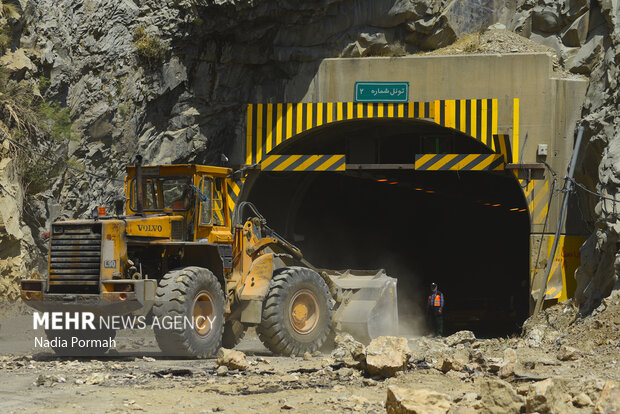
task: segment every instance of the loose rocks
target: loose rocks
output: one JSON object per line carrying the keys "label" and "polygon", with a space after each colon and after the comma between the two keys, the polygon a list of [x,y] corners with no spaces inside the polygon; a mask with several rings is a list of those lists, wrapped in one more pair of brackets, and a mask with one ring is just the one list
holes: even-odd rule
{"label": "loose rocks", "polygon": [[352,368],[362,368],[364,364],[366,356],[366,349],[363,344],[357,341],[350,335],[345,333],[337,334],[334,340],[337,348],[332,352],[331,356],[335,362],[341,362],[345,364],[345,366]]}
{"label": "loose rocks", "polygon": [[390,377],[395,376],[398,371],[405,370],[411,354],[409,348],[407,340],[404,338],[385,336],[373,339],[366,349],[366,364],[368,372],[372,375],[379,375],[385,377]]}
{"label": "loose rocks", "polygon": [[506,348],[504,354],[503,361],[501,365],[498,373],[501,378],[507,378],[514,375],[517,362],[517,355],[515,350],[511,348]]}
{"label": "loose rocks", "polygon": [[455,346],[459,344],[472,343],[477,339],[472,331],[465,330],[457,332],[452,335],[445,338],[445,343],[449,346]]}
{"label": "loose rocks", "polygon": [[620,413],[620,383],[613,381],[607,381],[604,386],[601,395],[596,404],[595,409],[595,414]]}
{"label": "loose rocks", "polygon": [[461,371],[463,368],[463,364],[460,362],[456,360],[449,358],[444,358],[446,359],[441,359],[438,361],[437,368],[444,373],[446,373],[452,370],[457,371]]}
{"label": "loose rocks", "polygon": [[425,389],[411,389],[393,386],[389,386],[387,393],[386,410],[388,414],[446,414],[450,408],[451,401],[448,395]]}
{"label": "loose rocks", "polygon": [[217,366],[225,366],[229,369],[246,370],[249,365],[246,359],[245,354],[239,351],[224,348],[220,348],[217,355]]}
{"label": "loose rocks", "polygon": [[531,385],[527,398],[527,405],[526,403],[527,412],[538,412],[542,414],[549,413],[561,413],[569,411],[568,399],[568,395],[565,391],[563,381],[550,378]]}
{"label": "loose rocks", "polygon": [[567,346],[562,346],[559,351],[557,355],[557,359],[563,361],[571,361],[576,360],[580,357],[579,352],[577,349]]}
{"label": "loose rocks", "polygon": [[509,383],[499,380],[492,379],[481,382],[479,393],[482,397],[482,403],[483,407],[481,413],[496,414],[511,414],[520,412],[522,407],[524,406],[524,399],[516,393]]}

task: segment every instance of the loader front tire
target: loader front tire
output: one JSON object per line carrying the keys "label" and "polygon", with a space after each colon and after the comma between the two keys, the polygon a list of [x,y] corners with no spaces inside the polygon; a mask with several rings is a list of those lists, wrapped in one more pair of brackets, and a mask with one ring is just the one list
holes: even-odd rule
{"label": "loader front tire", "polygon": [[[168,272],[159,282],[156,293],[157,298],[153,308],[154,319],[153,324],[155,336],[161,350],[167,355],[174,356],[203,358],[213,356],[221,346],[224,322],[223,317],[225,302],[224,294],[219,281],[208,269],[197,267],[186,267]],[[182,321],[178,324],[163,323],[166,321]]]}
{"label": "loader front tire", "polygon": [[267,295],[263,302],[262,319],[257,328],[258,335],[263,344],[275,354],[294,355],[301,355],[307,352],[314,352],[322,346],[331,330],[333,302],[327,284],[317,273],[310,269],[302,267],[288,267],[279,270],[273,275]]}

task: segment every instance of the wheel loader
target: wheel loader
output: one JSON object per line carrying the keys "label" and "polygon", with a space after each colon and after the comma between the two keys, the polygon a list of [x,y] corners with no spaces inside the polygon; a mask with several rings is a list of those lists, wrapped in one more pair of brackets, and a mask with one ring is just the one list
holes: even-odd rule
{"label": "wheel loader", "polygon": [[[40,312],[91,313],[97,316],[95,329],[61,329],[57,326],[47,326],[45,332],[55,352],[66,355],[96,355],[106,351],[118,328],[104,322],[111,316],[139,316],[145,321],[160,321],[168,317],[181,317],[192,322],[167,326],[160,323],[150,325],[161,350],[167,355],[190,357],[206,357],[214,355],[221,346],[232,348],[239,342],[248,327],[254,326],[262,343],[275,354],[298,355],[319,349],[336,329],[347,331],[362,339],[395,333],[398,323],[396,300],[396,280],[387,276],[384,271],[329,270],[317,268],[305,260],[300,250],[271,229],[254,205],[245,201],[232,206],[227,189],[237,172],[227,168],[189,164],[177,165],[142,166],[140,157],[133,167],[129,165],[124,183],[124,196],[115,200],[112,214],[101,206],[90,218],[53,222],[50,231],[48,273],[46,277],[35,277],[21,281],[21,296],[25,303]],[[84,347],[69,338],[89,341],[100,346]],[[66,340],[63,346],[54,344],[58,338]]]}

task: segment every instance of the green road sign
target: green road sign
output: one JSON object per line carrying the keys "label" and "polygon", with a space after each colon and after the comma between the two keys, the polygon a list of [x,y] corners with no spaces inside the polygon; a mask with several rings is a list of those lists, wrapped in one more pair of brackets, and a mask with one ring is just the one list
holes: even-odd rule
{"label": "green road sign", "polygon": [[401,103],[408,102],[409,96],[409,82],[355,82],[355,102],[392,102]]}

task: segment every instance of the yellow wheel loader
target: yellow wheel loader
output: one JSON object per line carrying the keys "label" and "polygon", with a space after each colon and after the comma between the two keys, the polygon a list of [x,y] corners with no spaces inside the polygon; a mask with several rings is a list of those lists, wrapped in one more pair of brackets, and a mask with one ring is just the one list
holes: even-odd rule
{"label": "yellow wheel loader", "polygon": [[[115,201],[114,214],[108,214],[103,206],[91,218],[54,222],[50,230],[48,277],[21,280],[21,295],[25,303],[42,313],[36,317],[42,322],[45,313],[60,312],[74,322],[77,313],[94,315],[95,319],[89,327],[48,323],[45,327],[51,346],[58,354],[89,355],[105,353],[119,326],[109,323],[111,317],[141,317],[144,325],[152,327],[159,347],[166,354],[177,356],[206,357],[214,355],[221,346],[232,348],[240,341],[247,327],[255,326],[260,339],[275,354],[296,355],[319,350],[334,329],[349,331],[363,340],[397,331],[396,282],[382,271],[333,271],[316,268],[306,261],[299,250],[272,230],[254,206],[247,202],[234,203],[229,197],[228,186],[234,181],[232,169],[198,165],[142,166],[140,157],[135,165],[127,168],[124,197]],[[175,323],[162,323],[167,319]]]}

